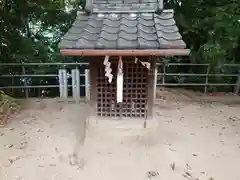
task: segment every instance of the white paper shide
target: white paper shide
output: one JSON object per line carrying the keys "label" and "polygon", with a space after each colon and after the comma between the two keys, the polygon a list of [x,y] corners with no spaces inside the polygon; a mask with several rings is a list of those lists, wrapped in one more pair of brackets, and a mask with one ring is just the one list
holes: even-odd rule
{"label": "white paper shide", "polygon": [[104,62],[103,63],[105,66],[105,77],[109,78],[108,79],[108,82],[111,83],[113,78],[112,71],[111,67],[110,69],[111,63],[109,61],[109,56],[105,56]]}
{"label": "white paper shide", "polygon": [[122,59],[123,58],[119,57],[118,64],[117,80],[117,103],[119,103],[123,102],[123,64]]}

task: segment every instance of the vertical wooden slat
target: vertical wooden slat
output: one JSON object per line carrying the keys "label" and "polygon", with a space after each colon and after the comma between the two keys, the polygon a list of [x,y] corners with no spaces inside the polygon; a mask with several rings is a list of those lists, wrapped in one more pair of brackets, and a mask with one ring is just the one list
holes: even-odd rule
{"label": "vertical wooden slat", "polygon": [[148,74],[148,101],[147,105],[148,103],[147,109],[148,107],[147,112],[147,119],[149,120],[153,119],[153,114],[154,98],[154,74],[156,73],[154,73],[156,65],[156,59],[153,57],[151,57],[151,65],[152,63],[150,70]]}
{"label": "vertical wooden slat", "polygon": [[158,68],[156,65],[154,73],[154,88],[153,86],[154,90],[154,104],[156,101],[156,95],[157,81]]}
{"label": "vertical wooden slat", "polygon": [[[90,104],[92,109],[91,110],[91,116],[95,117],[97,112],[97,78],[96,80],[97,76],[97,69],[98,71],[97,65],[99,64],[96,64],[94,60],[96,59],[89,59],[90,76],[90,85],[91,89],[90,90]],[[96,58],[95,56],[94,58]]]}

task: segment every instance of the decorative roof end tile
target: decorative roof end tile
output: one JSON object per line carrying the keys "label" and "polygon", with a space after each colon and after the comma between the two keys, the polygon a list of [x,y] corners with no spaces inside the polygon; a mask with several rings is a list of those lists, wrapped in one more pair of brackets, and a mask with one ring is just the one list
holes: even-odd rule
{"label": "decorative roof end tile", "polygon": [[91,13],[92,13],[93,7],[93,0],[86,0],[85,9],[86,12]]}

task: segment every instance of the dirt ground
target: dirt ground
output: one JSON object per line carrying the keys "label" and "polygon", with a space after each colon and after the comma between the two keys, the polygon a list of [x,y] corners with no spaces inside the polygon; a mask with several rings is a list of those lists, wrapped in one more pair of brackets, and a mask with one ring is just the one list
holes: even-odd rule
{"label": "dirt ground", "polygon": [[[240,180],[240,174],[240,104],[229,105],[217,103],[206,103],[193,101],[187,96],[162,91],[156,102],[156,110],[158,126],[152,129],[126,128],[115,128],[111,126],[95,127],[86,127],[84,122],[88,114],[89,109],[85,104],[61,103],[53,99],[38,101],[34,100],[28,101],[23,111],[9,122],[7,126],[0,129],[0,180],[77,180],[81,179],[96,180],[145,180],[149,179],[164,180],[211,180]],[[74,155],[79,155],[76,159]]]}

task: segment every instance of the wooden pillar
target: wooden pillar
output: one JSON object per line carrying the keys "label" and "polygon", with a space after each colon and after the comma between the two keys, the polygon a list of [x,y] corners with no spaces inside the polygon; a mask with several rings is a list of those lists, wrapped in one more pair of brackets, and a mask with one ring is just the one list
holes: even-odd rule
{"label": "wooden pillar", "polygon": [[151,67],[149,72],[148,73],[148,92],[147,109],[147,120],[152,120],[154,117],[154,99],[155,97],[154,92],[155,76],[156,61],[155,57],[150,57]]}
{"label": "wooden pillar", "polygon": [[90,101],[91,111],[90,116],[92,117],[96,117],[97,99],[97,69],[98,71],[97,67],[96,62],[94,58],[95,58],[97,57],[93,57],[89,59],[90,78]]}

